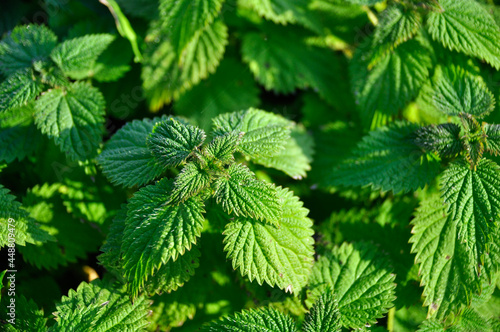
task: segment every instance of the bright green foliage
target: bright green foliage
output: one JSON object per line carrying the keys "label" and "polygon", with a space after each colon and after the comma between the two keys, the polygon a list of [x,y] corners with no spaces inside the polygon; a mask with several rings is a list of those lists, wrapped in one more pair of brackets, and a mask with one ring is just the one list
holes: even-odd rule
{"label": "bright green foliage", "polygon": [[447,124],[434,125],[422,127],[415,132],[415,143],[426,151],[430,151],[438,153],[442,157],[451,157],[456,155],[463,150],[461,138],[460,137],[460,128],[458,125],[451,123],[445,123]]}
{"label": "bright green foliage", "polygon": [[99,56],[109,45],[114,40],[114,36],[107,34],[98,34],[94,35],[89,35],[64,41],[55,48],[51,54],[51,58],[63,71],[66,75],[74,79],[82,79],[93,75],[92,71],[96,61]]}
{"label": "bright green foliage", "polygon": [[267,308],[244,311],[231,316],[225,317],[219,321],[213,323],[203,329],[203,331],[222,332],[229,332],[233,331],[244,332],[266,332],[270,331],[281,332],[296,332],[297,330],[294,322],[290,316],[286,315],[275,309]]}
{"label": "bright green foliage", "polygon": [[260,284],[265,282],[272,286],[276,285],[287,292],[298,294],[307,282],[312,264],[313,244],[311,222],[307,217],[308,210],[302,207],[302,203],[289,190],[278,188],[278,197],[283,200],[283,213],[278,227],[273,225],[265,224],[251,219],[239,218],[227,225],[224,231],[225,238],[224,240],[225,246],[224,250],[228,252],[228,256],[232,261],[234,269],[239,268],[242,274],[247,276],[251,281],[255,279]]}
{"label": "bright green foliage", "polygon": [[172,192],[169,198],[169,204],[178,204],[195,195],[209,186],[211,182],[211,176],[199,163],[193,162],[186,164],[182,170],[176,178],[173,187]]}
{"label": "bright green foliage", "polygon": [[462,161],[458,161],[451,164],[442,175],[442,195],[445,203],[449,204],[449,211],[451,220],[456,224],[458,232],[458,237],[465,245],[472,258],[478,261],[483,262],[488,243],[491,238],[492,230],[500,212],[500,169],[498,165],[492,161],[483,158],[474,170],[467,163]]}
{"label": "bright green foliage", "polygon": [[[157,109],[174,99],[179,98],[180,94],[198,83],[216,70],[223,55],[228,37],[227,27],[218,19],[198,32],[195,36],[185,47],[182,53],[177,52],[168,39],[164,39],[161,43],[152,43],[145,52],[142,70],[144,92],[152,109]],[[160,31],[151,32],[151,39],[163,38],[164,34]]]}
{"label": "bright green foliage", "polygon": [[304,332],[321,332],[323,331],[340,332],[342,326],[340,312],[338,308],[338,304],[335,299],[332,292],[330,290],[320,295],[319,299],[314,304],[305,318],[303,329]]}
{"label": "bright green foliage", "polygon": [[310,280],[310,285],[313,297],[317,297],[328,288],[333,289],[334,296],[338,301],[338,306],[342,326],[354,329],[363,327],[367,324],[373,324],[391,307],[394,300],[394,275],[391,270],[388,260],[379,253],[377,249],[370,245],[363,243],[352,245],[346,243],[320,257],[314,266]]}
{"label": "bright green foliage", "polygon": [[177,52],[181,53],[184,49],[195,36],[201,32],[201,30],[213,22],[221,8],[223,0],[211,0],[207,1],[201,0],[192,1],[186,0],[177,1],[171,0],[161,0],[159,8],[162,19],[162,23],[163,29],[167,32],[172,45]]}
{"label": "bright green foliage", "polygon": [[[203,130],[171,118],[152,124],[155,120],[132,123],[115,134],[99,158],[105,172],[112,170],[116,161],[120,161],[136,145],[141,155],[145,144],[156,161],[152,164],[150,155],[141,166],[141,172],[156,164],[174,167],[186,163],[174,180],[163,179],[136,192],[127,205],[114,220],[110,230],[109,241],[102,249],[101,262],[117,275],[123,275],[129,283],[129,290],[134,297],[143,290],[151,294],[158,292],[175,290],[192,276],[198,261],[198,249],[190,249],[200,235],[203,227],[203,201],[212,196],[225,212],[238,215],[239,224],[257,227],[266,239],[262,240],[262,249],[275,256],[269,274],[258,278],[259,284],[264,281],[297,294],[306,284],[312,261],[311,221],[306,218],[307,212],[292,194],[285,190],[257,179],[247,166],[237,163],[233,154],[239,150],[245,155],[247,150],[255,156],[270,156],[277,148],[268,144],[285,144],[292,123],[284,118],[259,110],[251,109],[247,111],[224,114],[214,119],[215,137],[210,143],[203,145],[205,134]],[[277,241],[282,248],[270,247],[267,240]],[[139,128],[138,135],[134,135],[134,128]],[[131,136],[137,136],[137,141],[131,141]],[[222,218],[226,224],[229,218]],[[297,237],[301,242],[295,243]]]}
{"label": "bright green foliage", "polygon": [[61,266],[65,266],[87,256],[86,253],[96,251],[102,239],[99,231],[87,223],[77,219],[68,214],[63,204],[60,191],[62,186],[59,182],[51,185],[47,184],[33,187],[27,194],[23,200],[23,204],[32,217],[38,221],[40,229],[44,232],[49,234],[53,240],[49,242],[37,240],[33,244],[18,248],[26,261],[40,269],[54,269]]}
{"label": "bright green foliage", "polygon": [[249,110],[223,114],[213,119],[214,131],[216,135],[222,135],[229,132],[235,131],[245,133],[236,149],[251,158],[258,158],[264,156],[273,156],[283,149],[289,137],[290,133],[291,122],[280,116],[257,109],[251,108]]}
{"label": "bright green foliage", "polygon": [[155,163],[155,159],[146,144],[146,142],[156,123],[163,119],[158,118],[152,119],[145,119],[141,121],[137,120],[128,123],[115,133],[107,143],[104,149],[98,158],[98,162],[102,166],[104,174],[114,183],[129,187],[136,185],[142,185],[153,180],[161,174],[164,168],[162,165]]}
{"label": "bright green foliage", "polygon": [[[467,249],[467,244],[462,242],[458,236],[457,223],[447,212],[449,204],[443,204],[436,194],[423,201],[418,209],[413,221],[414,227],[412,231],[413,235],[410,241],[413,243],[412,251],[416,253],[416,262],[420,265],[419,270],[422,277],[421,283],[424,287],[425,305],[429,306],[429,314],[441,319],[458,310],[463,305],[469,305],[472,293],[480,293],[481,281],[488,273],[486,265],[483,269],[483,275],[479,276],[475,268],[480,264]],[[498,258],[491,257],[497,261]]]}
{"label": "bright green foliage", "polygon": [[160,291],[163,292],[168,292],[175,291],[191,278],[195,274],[195,269],[199,267],[199,258],[201,254],[197,247],[194,247],[187,251],[176,260],[169,260],[166,264],[162,264],[156,273],[150,278],[145,286],[146,292],[150,294],[154,294]]}
{"label": "bright green foliage", "polygon": [[57,41],[56,35],[45,26],[37,25],[30,25],[28,26],[20,26],[15,28],[8,37],[3,40],[0,44],[0,70],[7,76],[14,74],[19,70],[32,67],[34,61],[41,61],[47,58],[56,45]]}
{"label": "bright green foliage", "polygon": [[433,97],[435,106],[441,111],[449,115],[458,115],[462,113],[467,113],[478,117],[482,117],[490,112],[494,109],[495,99],[481,78],[468,73],[459,67],[442,69],[440,66],[434,77],[435,93]]}
{"label": "bright green foliage", "polygon": [[76,218],[82,221],[87,221],[99,225],[103,225],[115,214],[114,210],[119,208],[121,201],[124,197],[119,191],[114,189],[99,173],[93,179],[89,179],[80,174],[79,179],[65,179],[63,184],[59,189],[63,203],[67,211]]}
{"label": "bright green foliage", "polygon": [[147,139],[147,145],[157,162],[167,167],[174,167],[178,166],[182,163],[203,143],[206,136],[203,130],[193,126],[182,123],[172,118],[158,123],[154,126],[153,131]]}
{"label": "bright green foliage", "polygon": [[490,153],[496,155],[500,154],[500,125],[490,124],[485,124],[484,126],[484,130],[486,137],[486,150]]}
{"label": "bright green foliage", "polygon": [[387,8],[383,13],[375,30],[372,41],[372,47],[377,56],[383,55],[387,52],[392,50],[402,43],[412,38],[418,31],[421,25],[421,18],[418,12],[396,5],[394,5]]}
{"label": "bright green foliage", "polygon": [[336,178],[334,182],[336,185],[351,186],[359,186],[370,185],[375,189],[386,191],[391,190],[395,193],[405,192],[423,187],[435,177],[439,170],[439,161],[431,155],[424,152],[412,141],[411,136],[418,126],[414,124],[402,122],[396,122],[387,127],[381,127],[365,136],[354,151],[354,156],[344,161],[335,171]]}
{"label": "bright green foliage", "polygon": [[498,56],[500,52],[500,40],[497,38],[500,33],[500,29],[494,20],[486,10],[478,2],[471,0],[439,0],[442,10],[437,12],[431,12],[428,17],[428,29],[433,38],[441,43],[449,49],[458,51],[468,55],[477,57],[484,60],[497,69],[500,69],[500,60]]}
{"label": "bright green foliage", "polygon": [[[16,309],[15,325],[7,324],[3,323],[2,327],[5,332],[28,331],[42,332],[47,330],[46,328],[47,320],[44,316],[44,312],[38,308],[37,304],[32,299],[28,299],[23,295],[15,297],[15,311]],[[8,312],[8,308],[2,315],[2,319],[5,320],[12,318],[4,315]],[[1,304],[6,307],[9,303],[5,302]],[[5,298],[5,300],[10,300],[10,298]]]}
{"label": "bright green foliage", "polygon": [[34,152],[37,147],[37,143],[41,136],[38,132],[34,124],[33,114],[34,112],[32,105],[28,105],[23,107],[9,110],[0,114],[0,160],[9,163],[15,160],[15,159],[22,160],[28,155]]}
{"label": "bright green foliage", "polygon": [[[420,38],[410,40],[401,44],[392,51],[383,56],[376,58],[366,55],[361,48],[355,54],[350,66],[353,92],[358,106],[361,112],[363,122],[369,126],[377,110],[388,116],[396,115],[410,101],[417,96],[419,91],[429,76],[428,68],[432,65],[429,47]],[[420,52],[414,52],[415,49],[423,50]]]}
{"label": "bright green foliage", "polygon": [[236,216],[247,217],[259,220],[264,220],[276,226],[280,226],[279,221],[281,220],[282,210],[279,193],[274,186],[261,181],[257,180],[254,175],[246,166],[239,164],[232,164],[227,171],[227,176],[220,177],[215,183],[215,196],[217,203],[221,204],[223,209],[228,213],[236,214]]}
{"label": "bright green foliage", "polygon": [[229,132],[221,136],[215,137],[213,141],[208,144],[205,149],[205,153],[212,158],[214,158],[224,162],[230,161],[234,159],[233,154],[235,153],[238,146],[245,133],[235,131],[233,132]]}
{"label": "bright green foliage", "polygon": [[130,291],[136,296],[145,281],[159,269],[162,264],[177,260],[179,255],[183,255],[185,251],[190,249],[200,235],[203,224],[203,204],[198,197],[191,198],[179,205],[175,206],[165,204],[168,200],[172,187],[172,181],[165,178],[153,185],[142,188],[130,199],[127,212],[127,217],[122,242],[123,262],[123,269],[125,276],[130,282]]}
{"label": "bright green foliage", "polygon": [[282,24],[293,23],[297,22],[297,16],[301,17],[301,9],[307,5],[307,1],[301,0],[241,0],[241,4],[254,10],[261,16],[276,23]]}
{"label": "bright green foliage", "polygon": [[117,275],[121,275],[121,271],[120,273],[122,263],[120,254],[121,250],[121,244],[125,227],[125,221],[127,217],[127,204],[122,204],[121,208],[113,219],[108,233],[106,241],[100,249],[103,253],[98,257],[100,263],[113,273]]}
{"label": "bright green foliage", "polygon": [[[410,332],[419,329],[430,331],[500,331],[500,229],[499,106],[495,104],[500,91],[500,6],[493,0],[142,0],[71,1],[9,1],[0,11],[0,191],[0,242],[7,251],[9,218],[15,219],[18,245],[9,251],[9,269],[18,269],[16,280],[18,326],[10,326],[0,310],[0,330],[79,331],[326,331],[359,330]],[[55,303],[72,287],[97,276],[99,280],[83,284],[56,308]],[[4,273],[2,301],[9,301],[9,273]]]}
{"label": "bright green foliage", "polygon": [[295,179],[302,179],[311,168],[310,164],[313,159],[314,146],[314,142],[311,136],[306,133],[304,127],[295,125],[291,132],[291,135],[284,148],[276,154],[271,157],[259,157],[254,159],[254,162],[268,167],[277,169],[282,171]]}
{"label": "bright green foliage", "polygon": [[16,201],[14,196],[10,194],[8,189],[0,185],[0,223],[1,227],[0,232],[0,247],[4,247],[10,243],[14,243],[18,245],[24,246],[28,243],[45,242],[53,240],[53,237],[39,226],[35,219],[31,217],[27,210],[22,208],[20,203]]}
{"label": "bright green foliage", "polygon": [[[271,307],[266,307],[259,309],[254,309],[245,311],[224,317],[220,320],[205,326],[202,331],[229,331],[254,332],[252,331],[263,332],[273,331],[280,332],[293,332],[298,331],[294,322],[289,315],[284,314],[277,310]],[[341,331],[340,314],[335,300],[330,290],[320,296],[318,300],[312,307],[310,312],[306,315],[304,324],[301,331],[308,332],[321,332],[326,331],[337,332]]]}
{"label": "bright green foliage", "polygon": [[85,83],[74,83],[70,86],[63,89],[53,89],[43,95],[36,103],[35,123],[42,133],[49,135],[55,142],[71,159],[83,161],[93,157],[97,154],[97,149],[101,140],[102,124],[104,121],[104,99],[101,93],[95,88]]}
{"label": "bright green foliage", "polygon": [[128,297],[123,286],[115,285],[109,280],[102,281],[98,279],[88,283],[83,282],[79,285],[76,291],[70,290],[67,297],[63,296],[60,303],[56,305],[57,310],[54,314],[56,317],[56,324],[49,329],[49,331],[94,331],[98,332],[111,331],[135,331],[140,330],[148,324],[145,319],[148,312],[148,305],[146,297],[138,297],[132,304]]}
{"label": "bright green foliage", "polygon": [[22,69],[12,75],[6,80],[0,84],[0,112],[17,107],[21,106],[34,99],[39,95],[42,90],[42,86],[39,81],[33,80],[33,71],[30,69]]}

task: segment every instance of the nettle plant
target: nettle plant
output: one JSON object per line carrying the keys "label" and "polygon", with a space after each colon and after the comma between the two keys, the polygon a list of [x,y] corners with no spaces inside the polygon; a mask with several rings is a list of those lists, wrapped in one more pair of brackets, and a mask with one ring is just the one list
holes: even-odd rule
{"label": "nettle plant", "polygon": [[53,140],[71,160],[87,163],[98,154],[98,148],[102,138],[105,110],[105,99],[100,91],[87,82],[88,77],[103,82],[114,81],[123,75],[130,67],[117,64],[108,64],[105,58],[99,58],[116,37],[110,34],[96,34],[77,36],[58,42],[57,36],[47,27],[40,25],[17,26],[0,44],[0,70],[6,78],[0,85],[0,111],[3,149],[0,153],[0,159],[9,162],[31,155],[40,146],[36,128]]}
{"label": "nettle plant", "polygon": [[[312,311],[304,324],[306,331],[327,329],[340,331],[341,327],[360,328],[375,323],[392,305],[394,298],[394,275],[387,259],[380,256],[372,245],[365,243],[343,246],[329,251],[313,266],[314,258],[312,221],[307,217],[308,211],[291,191],[257,179],[249,168],[235,158],[235,154],[257,163],[272,164],[273,156],[278,156],[286,146],[294,123],[280,116],[255,109],[223,114],[213,119],[213,141],[203,144],[206,136],[203,130],[188,124],[181,119],[163,118],[136,120],[124,126],[107,143],[98,160],[105,173],[113,182],[129,186],[147,183],[164,174],[166,168],[183,167],[174,179],[164,178],[137,191],[114,220],[100,259],[102,263],[128,285],[129,293],[133,299],[140,293],[150,294],[175,291],[181,286],[190,287],[188,282],[200,264],[200,250],[197,240],[206,229],[222,229],[224,248],[234,268],[249,280],[279,288],[305,300]],[[249,311],[207,326],[208,330],[257,329],[273,328],[282,331],[295,331],[294,321],[279,311],[267,310]]]}
{"label": "nettle plant", "polygon": [[[500,130],[498,111],[500,52],[500,8],[490,0],[162,0],[46,1],[9,5],[0,13],[10,18],[0,25],[0,245],[4,251],[9,240],[8,219],[15,218],[16,260],[19,264],[16,325],[8,324],[4,311],[0,311],[0,329],[16,331],[203,330],[216,331],[337,331],[342,330],[397,331],[499,331],[499,176]],[[20,15],[27,18],[39,9],[40,2],[53,8],[45,24],[20,25]],[[2,292],[2,305],[11,299]]]}
{"label": "nettle plant", "polygon": [[436,108],[449,118],[449,122],[437,125],[421,126],[409,122],[399,121],[372,131],[359,143],[352,156],[338,166],[336,182],[340,186],[352,186],[369,185],[375,189],[397,193],[412,191],[431,184],[437,176],[439,192],[430,190],[421,202],[413,220],[413,235],[410,240],[424,288],[425,305],[429,306],[428,313],[432,319],[425,322],[425,328],[443,328],[452,323],[446,318],[461,316],[466,323],[472,316],[477,321],[470,326],[487,326],[491,323],[474,311],[490,297],[494,287],[500,262],[498,217],[500,210],[500,166],[491,159],[500,153],[500,125],[479,122],[494,109],[495,99],[482,80],[468,73],[461,67],[451,66],[446,68],[437,68],[433,88],[434,93],[432,99]]}
{"label": "nettle plant", "polygon": [[197,242],[205,226],[205,204],[212,209],[208,221],[215,228],[225,221],[224,238],[225,249],[235,269],[261,284],[265,282],[297,295],[306,284],[313,260],[312,223],[301,203],[290,191],[258,179],[249,168],[235,159],[234,154],[238,153],[257,162],[271,158],[285,148],[293,123],[277,115],[254,109],[224,114],[214,119],[213,141],[204,144],[207,134],[202,130],[175,118],[149,119],[128,123],[110,139],[99,158],[105,174],[114,182],[129,186],[147,183],[162,175],[166,168],[183,167],[174,179],[164,178],[137,191],[114,222],[101,259],[105,266],[113,268],[125,278],[134,297],[143,290],[150,294],[175,290],[186,282],[195,272],[200,254]]}

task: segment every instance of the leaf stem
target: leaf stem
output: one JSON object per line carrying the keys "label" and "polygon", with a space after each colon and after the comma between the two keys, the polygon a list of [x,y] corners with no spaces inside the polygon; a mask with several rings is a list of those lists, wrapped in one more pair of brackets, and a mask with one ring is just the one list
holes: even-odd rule
{"label": "leaf stem", "polygon": [[393,332],[394,330],[394,324],[395,314],[396,308],[395,307],[391,307],[393,308],[389,309],[388,314],[387,328],[389,332]]}
{"label": "leaf stem", "polygon": [[370,7],[365,5],[361,7],[367,14],[368,18],[373,25],[376,26],[378,25],[378,19],[374,12],[369,8]]}

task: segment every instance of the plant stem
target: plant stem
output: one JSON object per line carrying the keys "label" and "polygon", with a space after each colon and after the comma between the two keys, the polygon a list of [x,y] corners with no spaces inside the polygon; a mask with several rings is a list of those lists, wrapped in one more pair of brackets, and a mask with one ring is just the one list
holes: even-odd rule
{"label": "plant stem", "polygon": [[393,308],[389,309],[388,316],[387,327],[389,332],[393,332],[394,330],[394,325],[395,311],[396,311],[395,307],[391,307]]}

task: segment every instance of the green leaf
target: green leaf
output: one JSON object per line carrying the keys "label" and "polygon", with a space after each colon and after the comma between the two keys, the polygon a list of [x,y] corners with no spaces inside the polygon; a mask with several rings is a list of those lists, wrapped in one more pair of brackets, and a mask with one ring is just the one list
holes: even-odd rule
{"label": "green leaf", "polygon": [[43,60],[49,57],[52,50],[56,45],[57,41],[57,37],[50,29],[43,25],[28,25],[26,26],[17,26],[0,44],[0,70],[7,76],[11,75],[19,70],[32,67],[34,62]]}
{"label": "green leaf", "polygon": [[94,75],[92,70],[98,57],[111,43],[115,37],[109,34],[93,34],[67,40],[58,45],[51,53],[51,58],[63,71],[66,75],[74,79],[81,79]]}
{"label": "green leaf", "polygon": [[165,30],[168,35],[175,50],[181,52],[195,37],[200,30],[212,23],[218,14],[222,6],[223,0],[197,0],[193,1],[187,0],[174,1],[170,0],[161,0],[159,6],[163,29]]}
{"label": "green leaf", "polygon": [[210,158],[214,158],[222,162],[226,162],[234,160],[234,156],[233,155],[245,133],[235,131],[233,132],[228,132],[221,136],[217,136],[205,147],[204,151]]}
{"label": "green leaf", "polygon": [[383,13],[375,30],[372,41],[372,48],[377,56],[384,55],[386,52],[391,51],[400,44],[410,39],[416,35],[421,25],[421,18],[418,12],[413,10],[404,8],[398,5],[391,5]]}
{"label": "green leaf", "polygon": [[416,253],[415,261],[419,266],[419,272],[422,278],[421,283],[424,287],[424,294],[425,298],[424,305],[429,306],[429,314],[441,319],[458,310],[461,306],[470,304],[471,294],[479,292],[480,288],[480,278],[473,267],[477,266],[477,262],[472,259],[465,246],[457,236],[457,223],[446,213],[450,206],[443,204],[437,195],[433,195],[422,202],[416,213],[412,222],[414,226],[412,231],[413,235],[410,241],[413,245],[412,252]]}
{"label": "green leaf", "polygon": [[99,174],[91,178],[87,176],[80,180],[75,180],[68,177],[63,180],[64,184],[59,189],[63,203],[69,213],[74,217],[78,219],[101,225],[105,224],[109,217],[113,214],[113,210],[119,207],[125,196],[122,192],[116,189],[108,183],[106,179]]}
{"label": "green leaf", "polygon": [[490,324],[492,320],[486,318],[481,315],[481,312],[471,309],[465,309],[461,315],[458,324],[452,327],[451,332],[459,332],[476,331],[493,332],[495,331]]}
{"label": "green leaf", "polygon": [[342,327],[341,322],[341,318],[338,304],[331,291],[329,291],[322,294],[312,307],[310,311],[305,318],[303,328],[303,332],[321,332],[325,331],[336,332],[340,332]]}
{"label": "green leaf", "polygon": [[28,102],[35,99],[43,90],[41,83],[34,79],[33,72],[31,69],[24,69],[16,72],[0,84],[0,113],[13,108],[23,106]]}
{"label": "green leaf", "polygon": [[90,283],[82,282],[78,287],[76,291],[70,289],[67,296],[63,296],[60,303],[56,304],[56,324],[49,329],[49,331],[93,331],[97,332],[112,331],[138,331],[143,329],[147,324],[146,317],[148,313],[148,300],[144,297],[139,297],[132,303],[125,291],[125,286],[114,285],[108,280],[103,280],[96,279]]}
{"label": "green leaf", "polygon": [[9,190],[0,184],[0,247],[4,247],[11,243],[14,243],[21,246],[25,246],[27,243],[31,243],[52,241],[55,239],[44,230],[42,230],[36,220],[29,215],[29,212],[22,208],[20,203],[16,201],[14,196],[9,193]]}
{"label": "green leaf", "polygon": [[[0,291],[1,291],[4,287],[3,283],[3,279],[7,271],[8,270],[4,270],[0,272]],[[0,292],[0,301],[1,299],[1,292]]]}
{"label": "green leaf", "polygon": [[433,319],[427,319],[420,325],[418,331],[416,332],[441,332],[445,330],[445,326],[440,322],[437,321]]}
{"label": "green leaf", "polygon": [[341,247],[337,247],[319,258],[313,268],[310,280],[310,286],[313,296],[318,296],[327,287],[333,289],[334,295],[338,302],[338,306],[340,313],[340,319],[344,327],[355,329],[363,328],[367,324],[374,324],[377,319],[382,317],[392,305],[395,298],[394,293],[395,286],[394,281],[395,276],[389,266],[388,260],[380,254],[378,250],[371,245],[362,242],[354,245],[344,243]]}
{"label": "green leaf", "polygon": [[123,235],[122,247],[123,257],[123,269],[125,276],[129,281],[130,290],[135,297],[150,275],[154,274],[163,264],[167,264],[169,260],[176,261],[179,255],[183,255],[185,251],[190,249],[200,235],[203,224],[203,204],[199,198],[195,197],[188,199],[182,204],[175,206],[166,204],[172,189],[172,182],[167,179],[163,179],[154,185],[147,186],[136,192],[129,202],[125,229]]}
{"label": "green leaf", "polygon": [[354,151],[353,156],[341,163],[335,171],[334,185],[353,186],[361,186],[370,185],[375,189],[386,191],[391,190],[395,193],[412,191],[422,187],[434,179],[439,172],[440,164],[436,158],[429,154],[425,154],[411,139],[412,133],[420,127],[414,124],[403,122],[395,122],[389,126],[379,128],[365,136]]}
{"label": "green leaf", "polygon": [[199,267],[199,259],[201,254],[197,247],[193,247],[191,250],[187,251],[175,261],[169,260],[166,264],[162,264],[152,277],[150,277],[145,286],[146,292],[150,294],[175,291],[180,287],[182,287],[195,273],[195,269]]}
{"label": "green leaf", "polygon": [[35,122],[38,128],[45,134],[54,139],[55,142],[71,159],[83,161],[93,157],[97,154],[97,149],[101,141],[102,125],[104,121],[104,112],[105,102],[103,97],[99,90],[86,83],[75,83],[64,89],[56,89],[50,90],[39,98],[35,105]]}
{"label": "green leaf", "polygon": [[486,150],[490,153],[496,155],[500,154],[500,125],[492,124],[485,124],[483,129],[486,135]]}
{"label": "green leaf", "polygon": [[295,323],[291,317],[282,313],[276,309],[270,308],[262,308],[247,310],[232,315],[224,317],[218,321],[214,322],[203,328],[203,331],[224,332],[231,332],[235,331],[242,332],[266,332],[270,331],[277,332],[295,332],[297,331]]}
{"label": "green leaf", "polygon": [[124,229],[125,229],[125,222],[127,215],[127,204],[122,204],[121,208],[113,219],[105,242],[99,250],[103,253],[97,257],[99,260],[106,269],[116,274],[117,275],[121,275],[121,268],[122,264],[121,259],[121,247]]}
{"label": "green leaf", "polygon": [[21,160],[30,155],[38,148],[40,140],[42,136],[34,124],[33,112],[34,113],[33,107],[31,104],[18,108],[9,110],[0,114],[0,161],[4,161],[10,163],[16,159]]}
{"label": "green leaf", "polygon": [[273,156],[283,149],[290,136],[290,129],[292,122],[280,116],[261,110],[250,108],[249,110],[223,114],[213,119],[214,131],[215,135],[223,135],[226,133],[235,131],[244,133],[237,150],[251,158],[257,158],[265,156]]}
{"label": "green leaf", "polygon": [[500,30],[493,18],[490,15],[478,2],[471,0],[441,0],[439,2],[443,10],[429,12],[427,24],[428,29],[433,39],[438,41],[451,50],[457,51],[467,55],[477,57],[487,62],[497,69],[500,69],[500,60],[498,56],[500,52],[500,41],[498,37]]}
{"label": "green leaf", "polygon": [[301,18],[304,14],[303,12],[307,7],[308,2],[304,0],[243,0],[238,2],[239,5],[253,9],[261,16],[278,24],[297,23],[297,18]]}
{"label": "green leaf", "polygon": [[181,53],[177,53],[163,32],[157,31],[150,34],[147,40],[160,40],[159,44],[155,41],[150,43],[144,54],[142,66],[143,89],[151,109],[156,110],[173,99],[178,99],[182,93],[209,76],[209,74],[214,73],[223,56],[228,37],[227,27],[220,20],[216,21],[197,32],[195,36],[185,47]]}
{"label": "green leaf", "polygon": [[[246,109],[258,105],[259,101],[258,97],[260,92],[252,75],[240,62],[233,59],[225,57],[221,62],[215,73],[189,90],[182,94],[173,106],[177,114],[187,117],[207,132],[211,129],[212,121],[217,115],[236,110]],[[238,72],[238,76],[233,74]]]}
{"label": "green leaf", "polygon": [[[43,310],[39,309],[36,303],[32,300],[27,298],[23,295],[15,296],[15,324],[7,324],[7,322],[3,322],[2,325],[3,330],[7,332],[24,331],[33,331],[40,332],[47,331],[47,320],[44,316]],[[12,316],[7,316],[8,312],[7,308],[4,313],[2,313],[2,319],[6,321],[12,319]],[[2,304],[7,307],[7,296]],[[14,298],[10,297],[9,300]]]}
{"label": "green leaf", "polygon": [[153,131],[149,136],[146,143],[157,162],[161,163],[165,167],[176,167],[183,163],[204,141],[206,136],[204,131],[196,127],[185,124],[172,118],[166,120],[158,123],[154,127]]}
{"label": "green leaf", "polygon": [[500,211],[500,169],[498,165],[492,161],[483,158],[477,165],[476,170],[472,169],[465,161],[457,161],[450,164],[443,174],[441,179],[442,195],[445,203],[449,204],[449,211],[452,222],[456,225],[458,232],[458,237],[467,249],[472,258],[482,263],[488,248],[488,243],[491,239],[492,228],[497,227],[493,224],[498,218]]}
{"label": "green leaf", "polygon": [[235,214],[236,216],[247,217],[259,220],[264,220],[274,225],[278,226],[282,215],[282,204],[279,197],[279,192],[274,186],[262,181],[256,179],[254,174],[244,165],[235,163],[229,166],[226,174],[222,175],[215,183],[215,197],[218,204],[221,204],[225,212]]}
{"label": "green leaf", "polygon": [[117,131],[106,144],[105,147],[97,159],[102,168],[104,173],[110,180],[113,183],[125,186],[125,187],[140,186],[149,182],[161,175],[164,168],[161,164],[157,163],[146,143],[149,135],[151,134],[156,123],[164,119],[162,118],[136,120],[129,122]]}
{"label": "green leaf", "polygon": [[347,84],[338,79],[341,72],[340,60],[335,53],[328,49],[314,46],[306,41],[311,37],[311,33],[298,27],[290,26],[284,27],[268,24],[261,24],[262,31],[248,33],[243,36],[242,53],[243,59],[249,66],[257,81],[267,89],[279,93],[291,93],[297,88],[302,88],[310,87],[317,91],[321,97],[334,106],[340,109],[351,106],[351,98]]}
{"label": "green leaf", "polygon": [[435,90],[433,98],[434,103],[438,110],[449,115],[458,115],[464,113],[470,114],[480,118],[493,111],[495,103],[495,98],[486,85],[481,77],[472,74],[459,67],[456,66],[443,68],[438,66],[434,78],[434,84]]}
{"label": "green leaf", "polygon": [[232,261],[233,268],[238,268],[243,276],[248,276],[250,281],[256,280],[260,284],[265,282],[274,287],[275,285],[287,292],[298,294],[307,283],[312,266],[314,250],[312,246],[314,242],[313,238],[312,221],[307,217],[308,211],[294,194],[286,189],[277,188],[279,197],[283,202],[283,212],[279,228],[273,225],[265,224],[252,219],[238,218],[234,221],[226,225],[224,243],[224,250],[228,252],[228,256]]}
{"label": "green leaf", "polygon": [[463,147],[460,135],[460,128],[458,125],[451,123],[446,123],[447,124],[425,126],[418,129],[415,133],[415,144],[427,151],[432,152],[437,152],[442,157],[451,157],[456,155],[462,151]]}
{"label": "green leaf", "polygon": [[[431,52],[421,38],[416,38],[403,43],[390,52],[376,59],[371,55],[366,53],[364,47],[359,47],[355,53],[350,65],[351,83],[356,102],[361,112],[362,119],[365,125],[370,125],[377,110],[388,116],[396,115],[417,95],[424,83],[428,80],[430,68],[432,64],[431,57]],[[418,48],[423,52],[414,52]]]}
{"label": "green leaf", "polygon": [[212,178],[210,173],[197,162],[191,162],[186,164],[182,170],[175,179],[173,186],[172,192],[169,198],[168,204],[176,205],[195,195],[210,186]]}
{"label": "green leaf", "polygon": [[61,189],[61,184],[55,183],[51,185],[48,184],[38,185],[29,190],[23,200],[23,205],[33,218],[34,218],[40,223],[40,229],[49,234],[55,240],[52,242],[42,243],[37,241],[32,245],[28,245],[19,249],[25,261],[40,269],[54,269],[60,266],[66,266],[70,263],[75,263],[78,259],[86,258],[87,253],[96,251],[103,240],[99,230],[92,226],[88,223],[77,219],[68,214],[63,204],[59,190]]}
{"label": "green leaf", "polygon": [[286,143],[284,149],[270,157],[263,156],[252,159],[255,163],[263,165],[267,167],[274,168],[282,171],[295,179],[302,179],[311,168],[310,164],[312,160],[312,156],[314,152],[314,142],[311,136],[308,134],[303,126],[294,126],[291,132],[290,138]]}

